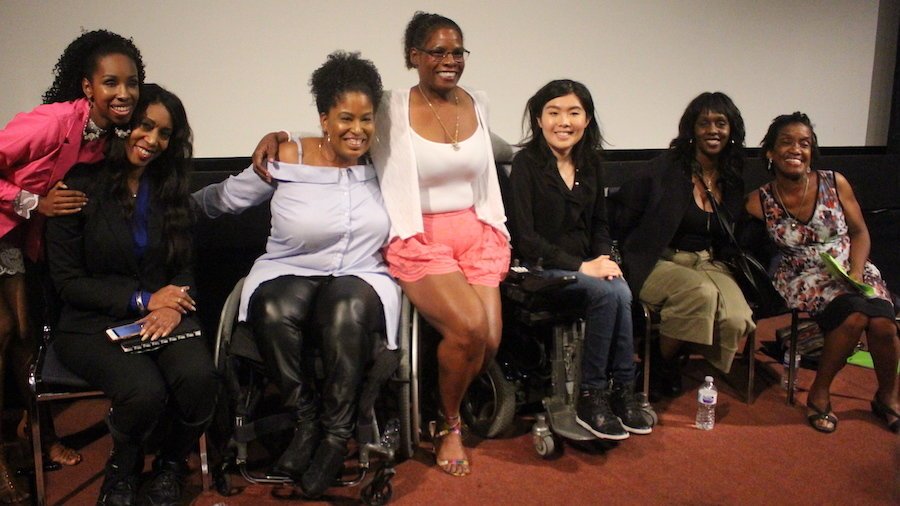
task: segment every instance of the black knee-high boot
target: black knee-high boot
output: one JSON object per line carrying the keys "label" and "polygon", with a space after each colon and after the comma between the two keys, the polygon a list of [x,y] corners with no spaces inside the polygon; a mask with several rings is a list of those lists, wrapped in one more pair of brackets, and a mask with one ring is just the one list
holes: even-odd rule
{"label": "black knee-high boot", "polygon": [[322,433],[319,421],[316,396],[308,386],[304,385],[298,403],[296,426],[292,440],[273,468],[273,473],[291,478],[294,482],[299,482],[301,477],[308,468],[321,439]]}

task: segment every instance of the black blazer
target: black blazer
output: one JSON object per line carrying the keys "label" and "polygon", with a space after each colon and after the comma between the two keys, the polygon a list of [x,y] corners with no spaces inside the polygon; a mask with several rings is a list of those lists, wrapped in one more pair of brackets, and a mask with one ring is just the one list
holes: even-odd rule
{"label": "black blazer", "polygon": [[[646,176],[626,183],[618,192],[610,197],[610,220],[614,225],[616,236],[623,239],[621,250],[623,258],[623,272],[634,294],[638,296],[644,283],[665,249],[669,246],[689,206],[693,201],[693,189],[691,179],[675,162],[672,151],[668,151],[652,161],[650,170]],[[736,185],[722,188],[723,198],[720,209],[727,212],[735,221],[743,215],[743,180]],[[718,257],[726,254],[730,248],[725,237],[713,236],[713,254]]]}
{"label": "black blazer", "polygon": [[67,174],[66,183],[70,189],[83,191],[88,197],[88,203],[79,213],[48,219],[46,233],[46,251],[51,278],[63,304],[57,329],[64,332],[91,334],[102,332],[112,326],[137,319],[141,315],[129,308],[132,295],[139,289],[154,292],[168,284],[189,285],[194,298],[194,282],[190,266],[176,271],[166,261],[166,247],[162,235],[162,211],[157,202],[151,199],[148,228],[148,245],[140,262],[135,255],[130,223],[119,203],[107,195],[102,175],[104,161],[90,165],[78,164]]}

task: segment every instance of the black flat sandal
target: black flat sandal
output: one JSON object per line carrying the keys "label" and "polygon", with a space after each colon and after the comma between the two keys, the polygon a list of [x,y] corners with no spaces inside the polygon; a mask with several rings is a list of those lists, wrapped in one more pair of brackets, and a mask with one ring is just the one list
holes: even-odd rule
{"label": "black flat sandal", "polygon": [[[832,407],[830,401],[824,410],[821,409],[814,405],[811,401],[807,401],[807,406],[812,412],[807,415],[807,420],[811,427],[820,432],[825,433],[832,433],[836,431],[839,419],[832,413]],[[822,425],[816,422],[828,422],[832,426]]]}
{"label": "black flat sandal", "polygon": [[[873,413],[879,418],[884,421],[887,426],[888,430],[896,434],[900,432],[900,415],[889,406],[878,398],[877,393],[871,402],[871,408]],[[889,417],[894,417],[893,422],[889,421]]]}

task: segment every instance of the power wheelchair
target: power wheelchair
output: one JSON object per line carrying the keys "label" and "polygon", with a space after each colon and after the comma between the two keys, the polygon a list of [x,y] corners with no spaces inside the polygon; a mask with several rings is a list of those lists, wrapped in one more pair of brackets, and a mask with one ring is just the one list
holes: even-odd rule
{"label": "power wheelchair", "polygon": [[[293,416],[278,406],[275,413],[264,413],[272,401],[263,362],[248,325],[236,321],[243,280],[241,279],[227,298],[220,316],[214,352],[215,364],[223,377],[227,394],[210,434],[219,462],[214,468],[213,475],[217,490],[223,495],[231,495],[230,471],[236,471],[249,483],[274,485],[273,495],[290,499],[294,493],[290,478],[274,475],[259,467],[255,458],[258,453],[267,453],[272,457],[277,457],[289,441],[294,427]],[[412,456],[416,440],[412,434],[408,325],[401,328],[400,349],[391,351],[382,346],[366,376],[360,398],[356,434],[356,465],[346,465],[341,477],[335,479],[333,486],[347,487],[364,484],[359,497],[366,504],[377,505],[386,504],[392,497],[391,480],[395,473],[395,463]]]}
{"label": "power wheelchair", "polygon": [[[552,458],[561,448],[563,439],[584,442],[598,439],[575,422],[575,406],[580,378],[581,350],[584,337],[584,323],[580,309],[561,305],[554,296],[559,288],[578,281],[572,276],[552,278],[542,276],[540,265],[529,269],[514,262],[506,279],[501,284],[504,329],[500,348],[494,361],[480,377],[475,380],[463,400],[462,413],[473,432],[484,437],[497,437],[509,428],[516,413],[535,413],[535,422],[531,431],[535,451],[544,458]],[[639,393],[643,410],[657,423],[658,417],[644,393]]]}

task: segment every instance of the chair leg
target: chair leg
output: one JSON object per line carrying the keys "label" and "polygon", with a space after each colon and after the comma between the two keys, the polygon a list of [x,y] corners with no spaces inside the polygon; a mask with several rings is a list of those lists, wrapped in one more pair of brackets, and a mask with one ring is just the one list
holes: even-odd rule
{"label": "chair leg", "polygon": [[755,400],[755,367],[756,337],[755,330],[747,336],[747,341],[745,345],[745,353],[747,354],[748,366],[748,374],[746,398],[746,404],[751,405]]}
{"label": "chair leg", "polygon": [[30,410],[29,414],[30,420],[35,482],[34,496],[38,506],[42,506],[46,504],[46,486],[45,482],[43,458],[41,435],[41,425],[40,412],[37,399],[33,396],[30,402]]}
{"label": "chair leg", "polygon": [[799,334],[799,312],[795,310],[791,312],[791,329],[789,339],[789,356],[788,379],[788,386],[786,400],[787,404],[791,406],[795,404],[794,395],[794,387],[796,384],[797,370],[798,364],[796,359]]}
{"label": "chair leg", "polygon": [[211,481],[209,467],[207,445],[207,438],[205,430],[201,435],[199,441],[199,452],[201,471],[202,492],[208,492],[211,488]]}

